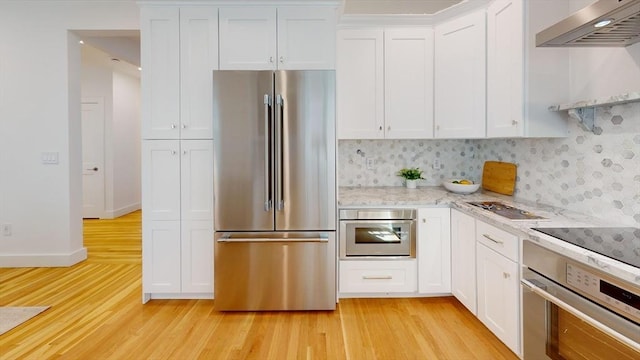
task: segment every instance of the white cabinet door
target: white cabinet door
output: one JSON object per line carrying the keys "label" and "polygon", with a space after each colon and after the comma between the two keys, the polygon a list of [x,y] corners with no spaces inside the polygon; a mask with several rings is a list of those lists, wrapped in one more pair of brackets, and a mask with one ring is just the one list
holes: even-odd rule
{"label": "white cabinet door", "polygon": [[435,27],[435,138],[480,138],[485,137],[486,120],[486,48],[485,29],[486,19],[485,11],[481,10],[449,21]]}
{"label": "white cabinet door", "polygon": [[141,42],[141,55],[142,129],[142,139],[179,139],[180,104],[180,54],[179,23],[179,9],[175,7],[142,7],[140,24]]}
{"label": "white cabinet door", "polygon": [[143,260],[142,283],[143,293],[178,293],[181,289],[180,249],[181,245],[180,236],[180,221],[143,221],[143,228],[142,255]]}
{"label": "white cabinet door", "polygon": [[180,151],[179,140],[144,140],[142,143],[142,198],[143,222],[154,220],[180,220],[180,204],[181,200],[180,187]]}
{"label": "white cabinet door", "polygon": [[336,62],[337,126],[339,139],[375,139],[384,137],[383,125],[384,107],[384,98],[383,33],[382,29],[366,30],[348,30],[338,30]]}
{"label": "white cabinet door", "polygon": [[477,274],[478,318],[504,343],[515,353],[519,355],[519,319],[520,315],[519,308],[519,290],[518,267],[517,263],[506,258],[482,244],[477,244]]}
{"label": "white cabinet door", "polygon": [[182,140],[181,146],[181,220],[204,220],[213,221],[213,144],[211,140]]}
{"label": "white cabinet door", "polygon": [[[201,220],[195,221],[182,221],[181,240],[181,291],[184,293],[205,293],[209,294],[213,293],[213,274],[214,270],[213,265],[214,254],[213,243],[213,221]],[[177,253],[172,255],[178,257]]]}
{"label": "white cabinet door", "polygon": [[476,299],[476,246],[475,219],[456,210],[451,210],[451,260],[452,276],[451,280],[452,294],[466,307],[474,314],[477,314]]}
{"label": "white cabinet door", "polygon": [[524,59],[524,34],[524,16],[522,0],[496,0],[488,7],[487,14],[487,137],[505,137],[522,136],[523,123]]}
{"label": "white cabinet door", "polygon": [[328,7],[282,7],[277,9],[277,44],[278,68],[288,70],[335,69],[335,42],[336,30],[335,9]]}
{"label": "white cabinet door", "polygon": [[221,70],[276,70],[276,7],[251,7],[223,7],[219,9],[219,54]]}
{"label": "white cabinet door", "polygon": [[190,7],[180,9],[180,96],[181,100],[180,113],[180,134],[182,139],[211,139],[213,135],[212,126],[212,71],[218,68],[218,9],[214,7]]}
{"label": "white cabinet door", "polygon": [[428,28],[417,28],[415,29],[385,29],[384,34],[384,107],[385,137],[389,139],[412,138],[433,138],[433,30]]}
{"label": "white cabinet door", "polygon": [[418,271],[418,292],[424,294],[439,294],[451,292],[451,238],[450,229],[451,223],[450,208],[418,208],[417,245]]}

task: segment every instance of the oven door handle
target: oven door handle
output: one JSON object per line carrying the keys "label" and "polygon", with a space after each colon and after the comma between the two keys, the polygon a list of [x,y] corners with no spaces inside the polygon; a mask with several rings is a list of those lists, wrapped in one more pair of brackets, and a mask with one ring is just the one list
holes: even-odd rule
{"label": "oven door handle", "polygon": [[640,352],[640,344],[630,339],[595,320],[587,316],[577,309],[542,289],[534,284],[530,281],[522,278],[521,284],[537,295],[550,302],[581,320],[592,326],[622,343]]}

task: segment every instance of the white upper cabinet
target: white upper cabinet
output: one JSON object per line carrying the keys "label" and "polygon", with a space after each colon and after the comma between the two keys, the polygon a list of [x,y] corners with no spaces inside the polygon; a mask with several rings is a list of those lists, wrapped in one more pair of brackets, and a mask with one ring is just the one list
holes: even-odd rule
{"label": "white upper cabinet", "polygon": [[426,28],[420,29],[385,29],[384,36],[384,89],[385,137],[394,139],[407,138],[433,138],[433,132],[433,30]]}
{"label": "white upper cabinet", "polygon": [[180,94],[181,104],[180,109],[181,139],[209,139],[213,138],[212,123],[212,70],[218,69],[218,9],[209,7],[180,8]]}
{"label": "white upper cabinet", "polygon": [[142,7],[141,12],[141,22],[140,26],[141,40],[141,89],[142,137],[146,139],[178,139],[180,135],[180,49],[179,26],[179,8],[173,7]]}
{"label": "white upper cabinet", "polygon": [[276,69],[276,9],[271,7],[252,7],[226,8],[219,9],[219,24],[220,70],[269,70]]}
{"label": "white upper cabinet", "polygon": [[142,139],[212,139],[212,79],[211,72],[218,67],[218,30],[217,7],[194,7],[182,8],[168,6],[164,7],[141,7],[141,45]]}
{"label": "white upper cabinet", "polygon": [[396,29],[343,29],[338,32],[337,55],[337,105],[338,139],[372,139],[429,138],[433,137],[433,31],[429,28],[401,28]]}
{"label": "white upper cabinet", "polygon": [[435,138],[485,138],[486,118],[486,36],[486,15],[484,9],[443,23],[435,27]]}
{"label": "white upper cabinet", "polygon": [[340,30],[338,33],[336,63],[337,120],[338,138],[345,139],[375,139],[384,137],[384,98],[383,29],[378,29],[365,30]]}
{"label": "white upper cabinet", "polygon": [[567,0],[551,1],[495,0],[487,9],[487,137],[553,137],[566,136],[566,122],[561,113],[548,111],[548,106],[555,103],[564,103],[568,101],[569,87],[569,58],[565,49],[543,48],[535,48],[535,34],[563,18],[568,12]]}
{"label": "white upper cabinet", "polygon": [[225,70],[325,69],[333,69],[335,56],[335,9],[330,7],[284,7],[280,8],[270,7],[255,7],[224,7],[219,9],[219,45],[220,69]]}
{"label": "white upper cabinet", "polygon": [[336,10],[331,7],[310,8],[306,7],[282,7],[277,9],[277,28],[278,68],[292,70],[323,69],[335,69],[335,44]]}

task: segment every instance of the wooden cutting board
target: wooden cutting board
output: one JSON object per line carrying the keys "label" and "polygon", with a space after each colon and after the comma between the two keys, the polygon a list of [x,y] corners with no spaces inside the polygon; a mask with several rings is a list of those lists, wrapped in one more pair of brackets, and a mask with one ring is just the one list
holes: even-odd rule
{"label": "wooden cutting board", "polygon": [[483,168],[482,183],[483,189],[502,194],[508,195],[512,195],[514,191],[517,171],[517,166],[513,163],[493,161],[486,161]]}

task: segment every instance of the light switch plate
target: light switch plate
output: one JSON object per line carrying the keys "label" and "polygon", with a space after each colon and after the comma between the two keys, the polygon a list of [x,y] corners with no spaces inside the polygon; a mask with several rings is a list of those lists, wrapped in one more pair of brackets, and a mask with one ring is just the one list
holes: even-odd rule
{"label": "light switch plate", "polygon": [[59,162],[59,153],[57,152],[44,152],[41,154],[41,158],[42,164],[58,164]]}

